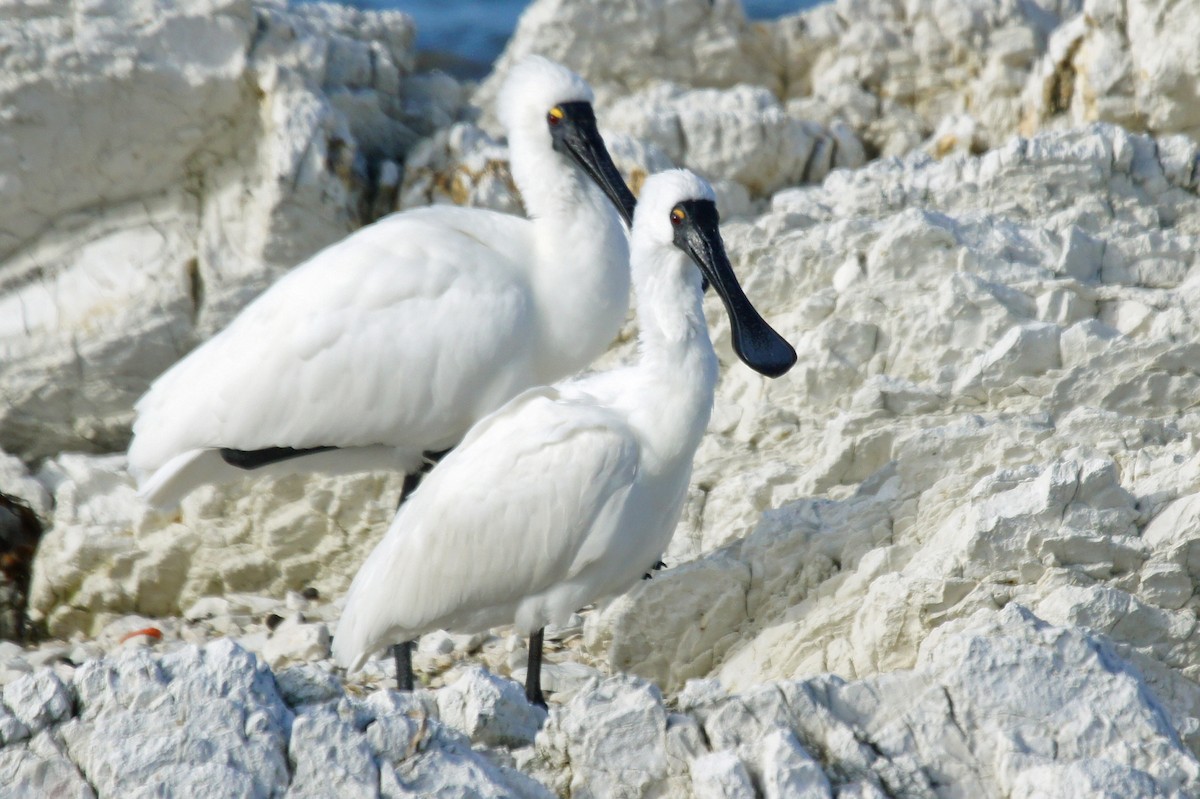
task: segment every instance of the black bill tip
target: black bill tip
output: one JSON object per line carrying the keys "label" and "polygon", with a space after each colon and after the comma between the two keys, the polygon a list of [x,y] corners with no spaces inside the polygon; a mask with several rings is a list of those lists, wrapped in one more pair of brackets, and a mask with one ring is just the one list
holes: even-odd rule
{"label": "black bill tip", "polygon": [[740,358],[754,370],[768,377],[777,378],[787,373],[796,363],[797,355],[793,347],[763,320],[760,328],[751,330],[739,329],[738,325],[733,326],[733,345]]}

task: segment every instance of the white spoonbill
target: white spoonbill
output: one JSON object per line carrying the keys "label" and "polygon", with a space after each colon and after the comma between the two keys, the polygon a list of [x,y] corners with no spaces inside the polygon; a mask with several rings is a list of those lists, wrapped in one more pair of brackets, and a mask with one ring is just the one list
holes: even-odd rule
{"label": "white spoonbill", "polygon": [[564,378],[589,364],[616,337],[629,303],[628,244],[617,210],[629,221],[635,201],[613,164],[596,127],[589,86],[575,73],[535,56],[514,68],[498,99],[498,112],[508,131],[512,171],[530,220],[480,209],[439,206],[393,214],[328,247],[278,280],[224,329],[160,376],[137,404],[128,461],[144,497],[154,505],[171,507],[197,486],[255,473],[338,472],[397,467],[410,474],[421,467],[423,454],[451,448],[477,420],[526,388]]}
{"label": "white spoonbill", "polygon": [[730,315],[734,348],[743,361],[759,372],[775,378],[795,364],[795,351],[758,315],[737,283],[718,232],[718,218],[711,187],[691,172],[664,172],[647,179],[633,221],[631,248],[640,348],[633,365],[525,391],[477,424],[399,510],[390,528],[353,580],[333,643],[334,658],[353,672],[378,648],[438,628],[471,632],[511,623],[531,640],[525,692],[530,701],[545,705],[540,686],[542,630],[592,601],[620,594],[634,584],[661,556],[680,518],[695,454],[711,413],[718,368],[702,311],[702,275],[719,292]]}

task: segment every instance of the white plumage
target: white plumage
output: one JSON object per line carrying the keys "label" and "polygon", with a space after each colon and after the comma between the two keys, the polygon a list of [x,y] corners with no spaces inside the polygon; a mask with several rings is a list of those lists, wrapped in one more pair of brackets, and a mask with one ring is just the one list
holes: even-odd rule
{"label": "white plumage", "polygon": [[586,603],[624,592],[657,561],[669,541],[683,507],[695,452],[709,419],[718,369],[702,311],[701,273],[687,256],[692,253],[737,318],[734,344],[745,361],[766,374],[781,375],[795,360],[794,351],[757,316],[738,288],[720,242],[711,187],[689,172],[674,171],[653,176],[645,183],[631,234],[632,269],[638,309],[639,353],[635,364],[524,392],[477,424],[399,511],[387,533],[359,571],[350,590],[332,648],[337,661],[353,671],[377,648],[438,628],[469,632],[512,623],[525,635],[562,620]]}
{"label": "white plumage", "polygon": [[499,99],[499,113],[508,130],[513,174],[531,220],[478,209],[435,207],[391,215],[326,248],[276,282],[223,330],[161,376],[139,402],[128,460],[146,498],[155,505],[172,506],[199,484],[229,480],[248,473],[228,463],[219,450],[338,448],[285,460],[255,470],[253,474],[419,467],[423,452],[444,450],[456,443],[475,421],[527,387],[553,381],[579,370],[600,354],[617,333],[629,306],[628,247],[624,228],[605,191],[629,214],[633,202],[600,141],[590,109],[591,91],[577,75],[544,59],[531,58],[514,69]]}

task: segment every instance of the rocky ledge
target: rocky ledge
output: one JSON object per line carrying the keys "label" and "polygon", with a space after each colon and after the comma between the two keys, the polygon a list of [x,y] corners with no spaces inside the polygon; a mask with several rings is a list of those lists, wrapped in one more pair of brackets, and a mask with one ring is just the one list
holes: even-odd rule
{"label": "rocky ledge", "polygon": [[829,674],[769,683],[731,695],[716,680],[695,680],[667,701],[655,685],[631,675],[588,679],[546,713],[526,703],[521,686],[472,665],[444,688],[408,695],[344,684],[325,661],[273,671],[229,638],[159,654],[137,644],[72,668],[58,664],[7,683],[0,713],[0,770],[14,795],[70,797],[160,795],[163,787],[187,796],[477,796],[928,797],[959,795],[1022,797],[1189,796],[1200,776],[1200,767],[1138,671],[1120,658],[1101,635],[1048,624],[1015,603],[1002,610],[943,626],[922,645],[917,667],[851,682]]}
{"label": "rocky ledge", "polygon": [[[414,71],[411,24],[404,15],[242,0],[137,5],[54,1],[0,7],[0,108],[0,335],[0,493],[20,498],[46,524],[28,588],[0,593],[28,601],[38,644],[0,643],[0,783],[11,796],[378,796],[1183,797],[1200,795],[1200,596],[1200,160],[1195,23],[1154,0],[936,3],[846,0],[769,23],[748,24],[735,3],[681,0],[533,3],[494,73],[478,88]],[[123,459],[132,402],[158,372],[219,326],[284,268],[382,212],[437,200],[520,210],[487,104],[507,67],[526,51],[560,57],[593,80],[607,140],[631,184],[672,163],[701,170],[719,186],[727,247],[750,296],[801,356],[786,379],[767,382],[736,364],[718,305],[709,308],[724,373],[684,517],[655,579],[548,632],[548,715],[521,700],[523,643],[510,633],[426,636],[414,660],[425,687],[410,697],[392,691],[386,658],[348,679],[329,662],[329,642],[347,582],[388,521],[400,486],[394,475],[268,480],[195,492],[175,515],[155,514],[137,501]],[[3,527],[2,574],[24,573],[28,540]],[[626,333],[604,362],[630,355]]]}

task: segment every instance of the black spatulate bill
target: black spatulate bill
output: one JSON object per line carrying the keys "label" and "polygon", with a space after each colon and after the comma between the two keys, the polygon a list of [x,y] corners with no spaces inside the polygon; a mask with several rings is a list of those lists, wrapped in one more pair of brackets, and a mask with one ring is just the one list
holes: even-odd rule
{"label": "black spatulate bill", "polygon": [[678,204],[675,209],[684,216],[675,226],[674,243],[694,260],[711,286],[718,292],[730,316],[733,347],[739,358],[755,371],[772,378],[782,376],[795,364],[797,357],[794,348],[765,321],[749,301],[736,278],[719,233],[719,219],[715,204],[708,200],[690,200]]}

